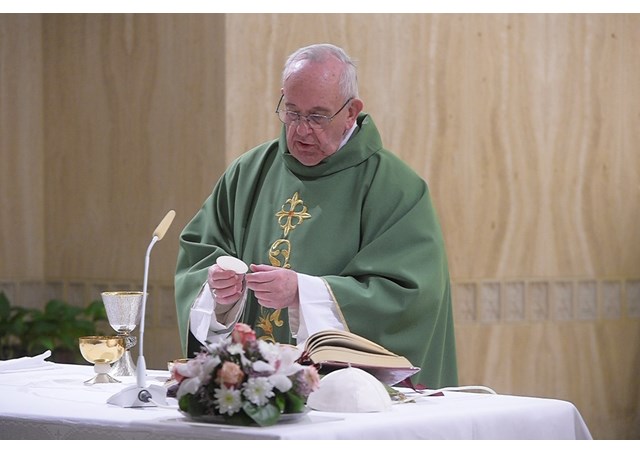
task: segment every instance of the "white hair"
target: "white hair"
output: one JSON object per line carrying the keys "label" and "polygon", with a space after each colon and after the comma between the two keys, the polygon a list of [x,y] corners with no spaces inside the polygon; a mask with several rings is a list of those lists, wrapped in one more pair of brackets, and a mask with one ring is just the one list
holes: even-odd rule
{"label": "white hair", "polygon": [[343,49],[331,44],[326,43],[324,44],[315,44],[304,47],[297,50],[289,56],[284,66],[282,77],[283,84],[293,71],[294,64],[300,61],[307,61],[323,62],[332,57],[336,58],[343,63],[343,70],[339,80],[339,88],[341,93],[345,99],[358,97],[358,86],[356,66],[355,62],[346,53]]}

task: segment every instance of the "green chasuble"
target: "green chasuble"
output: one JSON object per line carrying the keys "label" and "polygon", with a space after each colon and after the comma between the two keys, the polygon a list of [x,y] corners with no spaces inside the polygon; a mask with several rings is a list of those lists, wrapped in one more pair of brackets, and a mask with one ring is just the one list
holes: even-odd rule
{"label": "green chasuble", "polygon": [[[357,121],[358,126],[345,146],[316,166],[306,168],[287,151],[284,126],[279,139],[258,146],[235,160],[217,183],[212,193],[181,234],[175,281],[176,300],[181,341],[185,354],[192,355],[200,348],[190,343],[189,311],[207,276],[207,270],[221,254],[236,256],[248,264],[270,264],[324,279],[348,329],[406,357],[422,370],[411,379],[430,388],[457,385],[456,352],[448,266],[442,233],[426,183],[399,158],[384,148],[371,116],[360,114]],[[287,311],[262,308],[250,291],[242,321],[252,326],[262,339],[295,344],[290,334]]]}

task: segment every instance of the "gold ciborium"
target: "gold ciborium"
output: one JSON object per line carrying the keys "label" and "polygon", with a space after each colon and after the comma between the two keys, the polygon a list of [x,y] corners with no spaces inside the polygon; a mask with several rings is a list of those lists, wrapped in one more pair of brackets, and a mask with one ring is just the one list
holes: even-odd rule
{"label": "gold ciborium", "polygon": [[94,364],[94,370],[97,375],[86,381],[85,384],[90,385],[98,383],[118,383],[121,382],[109,375],[111,369],[111,365],[122,357],[125,351],[125,339],[121,336],[85,336],[79,338],[79,348],[81,353],[85,360]]}
{"label": "gold ciborium", "polygon": [[102,298],[107,314],[110,325],[118,334],[124,338],[125,344],[125,352],[121,359],[113,366],[111,375],[116,376],[133,376],[136,372],[136,368],[131,357],[130,350],[137,344],[137,338],[131,334],[139,323],[141,318],[141,309],[143,298],[143,292],[139,291],[109,291],[100,293]]}

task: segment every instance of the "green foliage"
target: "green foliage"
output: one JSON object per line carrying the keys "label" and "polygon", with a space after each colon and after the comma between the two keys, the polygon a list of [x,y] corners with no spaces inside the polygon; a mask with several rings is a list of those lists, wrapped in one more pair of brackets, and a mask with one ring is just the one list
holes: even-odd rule
{"label": "green foliage", "polygon": [[[277,405],[272,402],[270,402],[262,406],[257,406],[248,402],[244,402],[243,407],[244,413],[250,417],[254,422],[260,426],[270,426],[276,424],[281,415],[281,412]],[[241,412],[237,414],[243,414]]]}
{"label": "green foliage", "polygon": [[288,413],[299,413],[305,411],[306,400],[296,393],[291,392],[287,392],[284,396],[285,396],[285,408],[280,408],[281,412]]}
{"label": "green foliage", "polygon": [[66,363],[86,363],[79,352],[78,343],[78,337],[88,335],[102,335],[97,331],[101,322],[107,321],[107,317],[103,302],[99,300],[92,301],[84,308],[74,306],[60,300],[55,299],[49,300],[43,310],[12,306],[4,293],[0,291],[0,360],[24,356],[33,356],[48,350],[52,350],[52,361]]}

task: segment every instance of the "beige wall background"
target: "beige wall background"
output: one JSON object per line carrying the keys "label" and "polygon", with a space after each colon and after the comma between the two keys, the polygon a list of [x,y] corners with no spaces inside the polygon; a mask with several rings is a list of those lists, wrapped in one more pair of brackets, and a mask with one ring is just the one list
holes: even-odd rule
{"label": "beige wall background", "polygon": [[153,248],[150,264],[150,294],[146,323],[145,358],[149,367],[160,368],[180,354],[173,295],[173,278],[178,236],[232,158],[277,134],[280,125],[273,112],[279,96],[281,67],[287,55],[300,46],[325,40],[344,47],[359,63],[361,96],[380,129],[386,146],[400,156],[428,181],[444,228],[453,283],[461,385],[487,385],[501,393],[565,399],[576,404],[596,439],[640,439],[640,119],[640,14],[77,14],[1,14],[0,19],[0,287],[14,303],[36,307],[57,296],[83,306],[105,289],[142,288],[145,253],[153,231],[169,209],[176,209],[176,219],[164,239]]}

